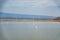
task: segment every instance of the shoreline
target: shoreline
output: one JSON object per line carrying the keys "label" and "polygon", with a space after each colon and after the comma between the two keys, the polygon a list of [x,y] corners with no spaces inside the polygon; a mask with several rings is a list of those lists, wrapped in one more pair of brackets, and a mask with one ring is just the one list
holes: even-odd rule
{"label": "shoreline", "polygon": [[27,19],[0,19],[0,22],[4,21],[8,21],[19,22],[60,22],[60,20],[39,20]]}

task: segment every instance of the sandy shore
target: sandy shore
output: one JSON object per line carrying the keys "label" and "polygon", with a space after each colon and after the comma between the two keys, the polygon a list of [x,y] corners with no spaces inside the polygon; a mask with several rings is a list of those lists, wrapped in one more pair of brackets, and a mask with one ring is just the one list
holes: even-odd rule
{"label": "sandy shore", "polygon": [[20,22],[60,22],[60,20],[38,20],[26,19],[0,19],[0,23],[2,21],[9,21]]}

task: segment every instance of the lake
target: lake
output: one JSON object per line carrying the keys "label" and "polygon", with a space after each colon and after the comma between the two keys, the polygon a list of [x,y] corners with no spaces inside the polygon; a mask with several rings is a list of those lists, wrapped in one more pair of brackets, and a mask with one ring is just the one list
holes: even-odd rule
{"label": "lake", "polygon": [[0,32],[1,37],[0,35],[1,38],[0,39],[3,40],[60,40],[60,23],[58,22],[0,22],[0,30],[1,34]]}

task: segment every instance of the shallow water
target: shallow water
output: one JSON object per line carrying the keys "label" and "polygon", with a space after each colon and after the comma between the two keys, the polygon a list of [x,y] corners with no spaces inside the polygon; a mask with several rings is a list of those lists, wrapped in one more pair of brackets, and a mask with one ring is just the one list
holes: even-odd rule
{"label": "shallow water", "polygon": [[2,38],[5,40],[60,40],[60,23],[58,22],[0,22],[0,28],[1,26],[0,30],[3,32],[1,32],[2,34]]}

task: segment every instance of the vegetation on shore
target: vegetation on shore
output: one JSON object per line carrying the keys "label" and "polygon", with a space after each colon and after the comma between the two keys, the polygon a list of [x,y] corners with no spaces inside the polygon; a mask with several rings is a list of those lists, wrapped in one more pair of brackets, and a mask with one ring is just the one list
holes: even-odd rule
{"label": "vegetation on shore", "polygon": [[19,18],[21,19],[16,18],[18,19],[14,18],[0,18],[0,21],[10,21],[21,22],[60,22],[60,17],[58,17],[54,19],[42,19],[44,20],[38,19],[25,19]]}

